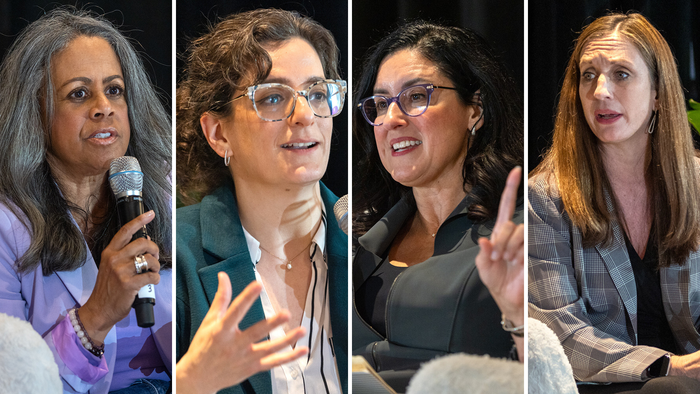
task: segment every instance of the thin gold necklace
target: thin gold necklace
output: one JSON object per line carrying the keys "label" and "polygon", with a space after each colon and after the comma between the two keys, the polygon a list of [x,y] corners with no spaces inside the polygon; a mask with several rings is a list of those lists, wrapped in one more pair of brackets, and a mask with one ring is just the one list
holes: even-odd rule
{"label": "thin gold necklace", "polygon": [[305,250],[309,251],[308,250],[313,242],[313,240],[312,240],[305,249],[303,249],[291,259],[287,260],[279,257],[273,254],[264,248],[260,244],[260,249],[264,251],[270,255],[271,256],[281,261],[286,264],[286,268],[289,270],[293,269],[292,268],[292,261],[302,254]]}

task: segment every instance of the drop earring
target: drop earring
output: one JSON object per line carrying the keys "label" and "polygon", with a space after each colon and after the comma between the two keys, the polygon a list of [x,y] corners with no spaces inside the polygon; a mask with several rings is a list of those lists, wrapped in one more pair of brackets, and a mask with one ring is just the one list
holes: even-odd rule
{"label": "drop earring", "polygon": [[225,150],[224,161],[226,167],[228,167],[230,162],[230,157],[227,150]]}

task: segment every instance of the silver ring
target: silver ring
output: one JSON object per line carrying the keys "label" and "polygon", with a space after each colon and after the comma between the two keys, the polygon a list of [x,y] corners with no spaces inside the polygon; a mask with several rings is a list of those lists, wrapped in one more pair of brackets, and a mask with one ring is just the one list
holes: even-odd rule
{"label": "silver ring", "polygon": [[142,255],[138,255],[134,257],[134,262],[137,274],[140,274],[144,272],[148,271],[148,263],[144,256]]}

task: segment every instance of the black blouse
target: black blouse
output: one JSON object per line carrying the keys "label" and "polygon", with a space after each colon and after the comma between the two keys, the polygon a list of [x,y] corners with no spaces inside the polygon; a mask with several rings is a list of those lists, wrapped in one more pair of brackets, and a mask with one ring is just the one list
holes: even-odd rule
{"label": "black blouse", "polygon": [[634,272],[637,292],[637,311],[638,317],[637,322],[638,344],[659,348],[677,354],[677,346],[665,314],[663,303],[658,266],[658,250],[652,230],[643,259],[639,257],[625,234],[625,240],[632,267]]}
{"label": "black blouse", "polygon": [[375,271],[357,290],[355,299],[356,305],[359,315],[375,329],[382,336],[386,337],[386,306],[391,288],[398,276],[405,271],[407,267],[398,267],[391,264],[386,258],[382,261]]}

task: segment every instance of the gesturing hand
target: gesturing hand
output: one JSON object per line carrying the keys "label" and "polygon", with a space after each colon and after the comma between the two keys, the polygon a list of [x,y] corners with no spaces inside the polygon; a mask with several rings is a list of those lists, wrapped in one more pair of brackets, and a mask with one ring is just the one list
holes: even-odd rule
{"label": "gesturing hand", "polygon": [[524,224],[515,225],[511,219],[515,210],[518,189],[522,171],[521,167],[516,167],[509,173],[500,203],[496,223],[490,239],[484,238],[479,239],[480,252],[476,258],[476,265],[481,279],[488,289],[504,315],[516,325],[522,325],[524,317]]}
{"label": "gesturing hand", "polygon": [[[137,293],[140,288],[149,284],[159,284],[160,277],[158,273],[160,268],[158,246],[149,239],[141,238],[131,241],[133,234],[145,225],[153,220],[154,214],[152,210],[137,217],[126,224],[117,232],[108,245],[102,252],[99,269],[94,289],[88,300],[79,310],[79,314],[84,326],[92,340],[102,344],[106,335],[113,326],[128,315]],[[149,271],[137,275],[134,260],[136,255],[143,255],[147,262]]]}
{"label": "gesturing hand", "polygon": [[260,283],[252,282],[234,300],[229,306],[232,294],[231,284],[228,275],[221,271],[218,275],[219,283],[216,295],[208,312],[195,335],[187,352],[177,364],[177,390],[188,393],[213,393],[221,389],[238,384],[255,374],[289,362],[308,353],[308,347],[298,347],[290,352],[276,353],[287,346],[291,345],[304,335],[305,329],[300,327],[291,331],[283,338],[267,341],[257,342],[266,337],[271,330],[289,320],[289,313],[284,311],[269,319],[258,322],[244,331],[239,330],[238,325],[259,295],[262,289]]}

